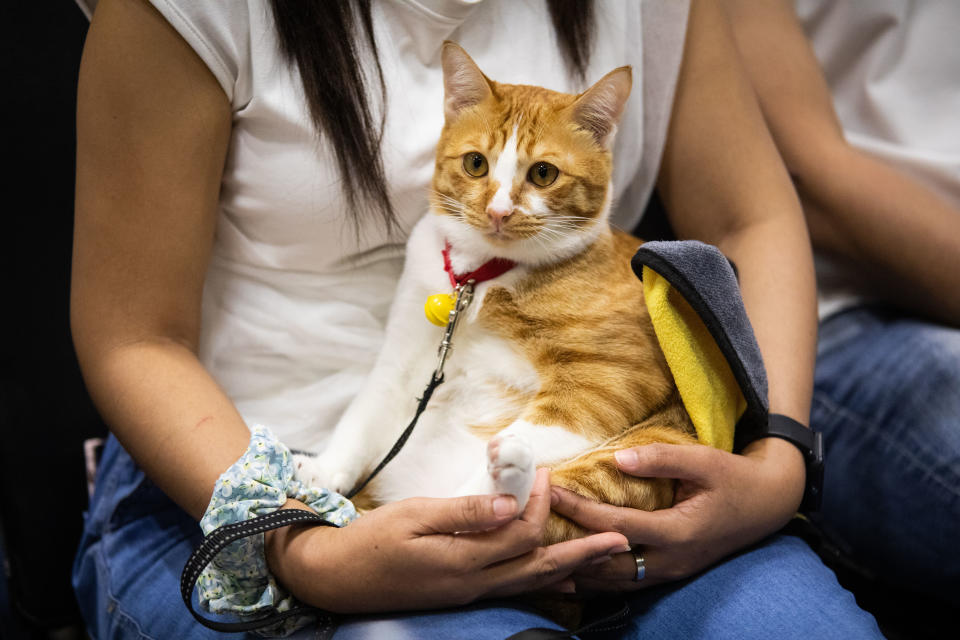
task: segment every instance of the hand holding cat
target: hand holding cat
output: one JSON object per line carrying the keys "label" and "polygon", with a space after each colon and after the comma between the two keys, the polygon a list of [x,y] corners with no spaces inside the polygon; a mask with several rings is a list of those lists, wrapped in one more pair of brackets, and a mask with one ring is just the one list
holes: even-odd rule
{"label": "hand holding cat", "polygon": [[617,463],[620,471],[639,477],[664,477],[678,479],[675,504],[667,509],[649,512],[597,503],[558,487],[553,487],[553,509],[591,531],[613,531],[623,533],[634,546],[641,546],[646,568],[646,579],[635,583],[636,565],[631,553],[618,554],[611,562],[584,568],[574,576],[578,590],[627,591],[685,578],[781,528],[796,511],[803,493],[804,469],[802,457],[793,445],[775,438],[756,440],[740,456],[703,445],[681,445],[653,444],[617,452]]}
{"label": "hand holding cat", "polygon": [[517,503],[512,496],[475,496],[447,499],[415,498],[388,504],[369,512],[343,529],[320,527],[280,529],[267,539],[267,561],[280,582],[306,603],[339,613],[427,608],[462,604],[483,598],[504,596],[546,588],[566,579],[574,570],[627,549],[626,537],[618,533],[604,533],[541,548],[540,543],[550,510],[549,473],[540,470],[525,512],[517,519]]}

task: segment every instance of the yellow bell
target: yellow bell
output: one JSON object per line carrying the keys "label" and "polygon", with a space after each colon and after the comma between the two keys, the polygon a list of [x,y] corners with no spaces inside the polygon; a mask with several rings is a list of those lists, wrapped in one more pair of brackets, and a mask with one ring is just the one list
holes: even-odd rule
{"label": "yellow bell", "polygon": [[449,319],[449,315],[456,305],[456,300],[455,296],[448,294],[436,294],[428,297],[424,308],[427,319],[432,323],[438,326],[447,326]]}

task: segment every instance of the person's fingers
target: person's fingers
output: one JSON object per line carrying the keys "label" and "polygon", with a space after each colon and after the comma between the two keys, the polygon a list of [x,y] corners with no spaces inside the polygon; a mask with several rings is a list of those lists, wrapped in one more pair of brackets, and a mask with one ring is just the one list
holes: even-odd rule
{"label": "person's fingers", "polygon": [[[614,554],[608,562],[589,565],[578,569],[575,573],[577,579],[588,578],[606,582],[632,580],[636,575],[636,562],[632,551]],[[644,570],[652,570],[650,566]]]}
{"label": "person's fingers", "polygon": [[631,543],[660,545],[676,540],[682,531],[671,509],[649,512],[630,508],[618,507],[590,500],[563,488],[554,486],[550,488],[554,499],[552,509],[590,531],[611,531],[621,533],[626,536]]}
{"label": "person's fingers", "polygon": [[640,550],[644,563],[644,578],[639,581],[635,580],[637,573],[637,563],[633,552],[619,553],[614,555],[609,562],[586,566],[576,571],[573,576],[579,592],[590,591],[632,591],[675,579],[673,568],[662,551],[655,548],[645,547]]}
{"label": "person's fingers", "polygon": [[551,507],[550,505],[551,499],[549,475],[550,476],[549,468],[541,468],[536,470],[536,475],[527,504],[520,519],[542,528],[545,524],[549,516]]}
{"label": "person's fingers", "polygon": [[516,499],[509,495],[480,495],[443,499],[419,498],[409,499],[402,502],[402,507],[415,523],[414,534],[419,535],[483,531],[508,523],[518,515],[518,505]]}
{"label": "person's fingers", "polygon": [[[423,535],[443,533],[474,532],[484,531],[504,524],[518,516],[518,504],[514,496],[506,495],[481,495],[442,499],[414,498],[403,502],[416,516],[419,526],[416,532]],[[550,498],[549,469],[538,469],[531,493],[521,519],[542,528],[548,518],[550,510]]]}
{"label": "person's fingers", "polygon": [[701,444],[678,445],[674,444],[655,443],[616,451],[614,455],[619,469],[623,472],[639,477],[669,478],[701,482],[709,479],[709,472],[716,463],[715,457],[717,450]]}
{"label": "person's fingers", "polygon": [[576,593],[576,584],[573,578],[569,577],[547,585],[532,592],[534,594],[571,594]]}
{"label": "person's fingers", "polygon": [[476,533],[462,533],[453,537],[453,542],[445,548],[458,555],[457,566],[478,569],[524,555],[541,546],[544,533],[543,527],[518,519],[492,530]]}
{"label": "person's fingers", "polygon": [[540,547],[525,555],[489,567],[481,573],[479,578],[484,586],[484,592],[488,595],[506,596],[536,590],[564,579],[581,566],[629,549],[626,539],[622,535],[614,533],[601,533],[544,547]]}
{"label": "person's fingers", "polygon": [[550,513],[550,498],[549,470],[539,469],[526,507],[520,518],[490,531],[457,536],[456,543],[451,548],[456,550],[468,567],[480,568],[525,554],[542,545],[546,523]]}

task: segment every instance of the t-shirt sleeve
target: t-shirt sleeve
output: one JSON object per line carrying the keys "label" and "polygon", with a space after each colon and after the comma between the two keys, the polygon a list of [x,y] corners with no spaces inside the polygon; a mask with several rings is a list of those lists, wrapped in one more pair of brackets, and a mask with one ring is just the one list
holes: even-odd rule
{"label": "t-shirt sleeve", "polygon": [[[243,106],[250,97],[242,94],[238,87],[250,85],[242,82],[242,76],[250,71],[250,23],[248,3],[242,0],[150,0],[152,4],[198,55],[214,75],[235,110]],[[74,0],[82,12],[91,19],[97,4],[97,0]]]}
{"label": "t-shirt sleeve", "polygon": [[242,73],[249,69],[249,53],[250,31],[249,8],[247,2],[242,1],[150,0],[153,5],[187,42],[212,72],[235,109],[247,100],[237,94]]}

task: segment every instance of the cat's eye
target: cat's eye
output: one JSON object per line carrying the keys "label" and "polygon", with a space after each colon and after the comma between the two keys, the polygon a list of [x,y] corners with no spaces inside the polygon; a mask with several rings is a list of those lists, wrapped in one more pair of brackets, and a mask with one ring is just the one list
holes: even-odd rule
{"label": "cat's eye", "polygon": [[531,182],[540,187],[546,187],[553,183],[557,178],[559,174],[558,168],[549,163],[540,161],[534,164],[528,172],[528,178]]}
{"label": "cat's eye", "polygon": [[463,167],[467,174],[474,177],[481,177],[487,174],[488,170],[488,164],[486,158],[481,154],[477,152],[469,152],[463,156]]}

